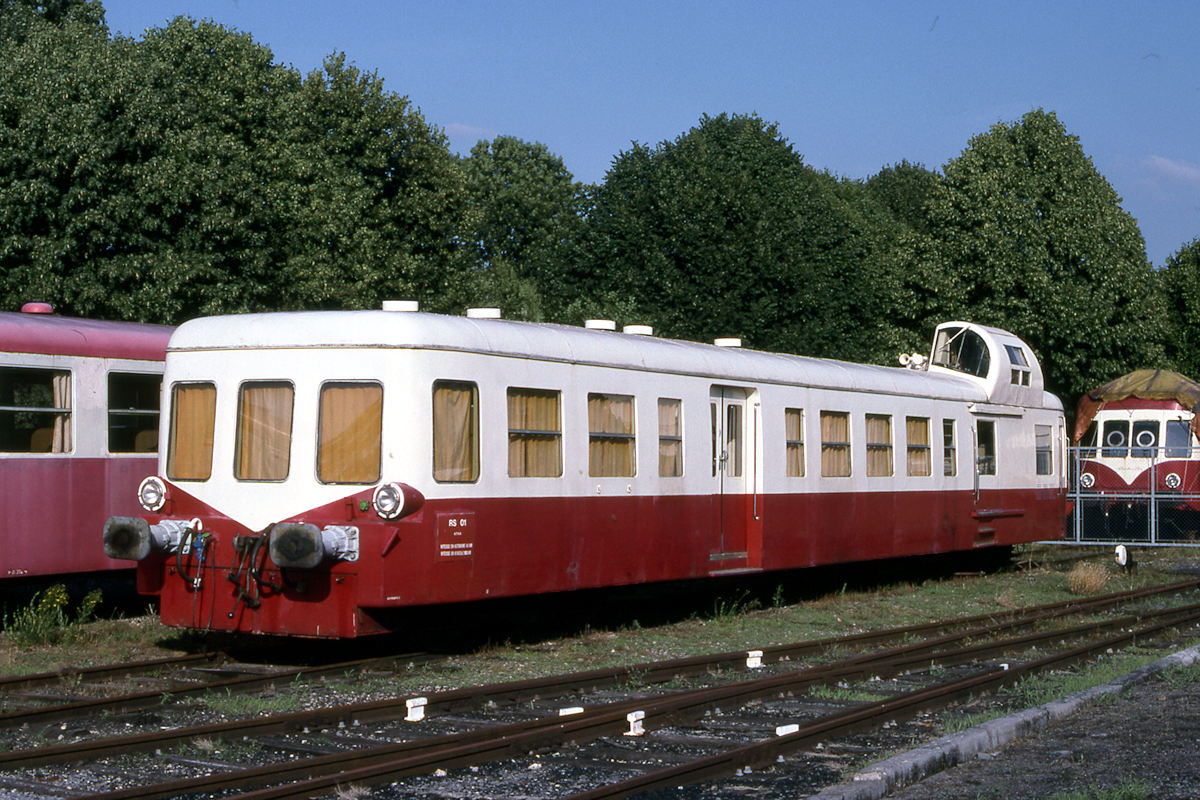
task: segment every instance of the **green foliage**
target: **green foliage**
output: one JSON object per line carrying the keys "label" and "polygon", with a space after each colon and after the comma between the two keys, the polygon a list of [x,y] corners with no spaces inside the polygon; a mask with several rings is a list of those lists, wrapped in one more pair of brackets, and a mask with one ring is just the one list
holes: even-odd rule
{"label": "green foliage", "polygon": [[5,629],[9,638],[16,644],[21,646],[55,644],[76,638],[79,626],[89,621],[101,599],[101,590],[94,590],[84,597],[74,615],[68,614],[69,595],[64,585],[56,584],[37,593],[26,607],[17,611],[11,615],[5,614]]}
{"label": "green foliage", "polygon": [[943,176],[928,199],[928,228],[905,235],[898,253],[902,272],[910,276],[905,290],[914,298],[900,320],[911,330],[925,330],[937,319],[963,318],[1005,328],[1026,339],[1041,358],[1050,389],[1070,401],[1097,384],[1135,368],[1162,364],[1163,309],[1137,224],[1121,207],[1119,197],[1052,112],[1030,111],[1018,123],[998,125],[973,139],[961,156],[946,165]]}
{"label": "green foliage", "polygon": [[470,266],[469,253],[459,237],[466,204],[465,176],[441,134],[430,128],[404,98],[385,91],[376,75],[361,73],[337,56],[303,80],[295,70],[275,64],[269,49],[219,25],[179,18],[140,41],[108,37],[104,28],[70,21],[61,26],[33,22],[24,41],[8,47],[0,71],[0,296],[7,308],[33,298],[51,301],[64,313],[173,322],[201,314],[255,310],[376,305],[384,297],[413,297],[437,309]]}
{"label": "green foliage", "polygon": [[1165,267],[1157,272],[1166,311],[1165,320],[1167,331],[1165,342],[1167,359],[1177,370],[1194,379],[1200,379],[1200,238],[1185,245],[1174,255],[1168,259]]}
{"label": "green foliage", "polygon": [[536,320],[542,318],[546,304],[559,313],[568,301],[560,285],[565,269],[578,260],[582,234],[582,212],[587,202],[584,187],[573,179],[560,158],[539,143],[528,143],[514,137],[500,136],[490,142],[480,141],[464,161],[471,202],[469,225],[479,250],[479,270],[469,303],[498,305],[506,310],[505,316]]}
{"label": "green foliage", "polygon": [[638,321],[652,323],[662,335],[701,340],[717,335],[738,335],[757,348],[848,358],[862,357],[878,338],[887,293],[886,274],[879,268],[875,243],[836,178],[807,167],[774,125],[752,116],[704,116],[698,125],[675,140],[652,148],[637,144],[617,157],[603,185],[597,188],[588,221],[588,268],[571,283],[579,295],[629,297]]}

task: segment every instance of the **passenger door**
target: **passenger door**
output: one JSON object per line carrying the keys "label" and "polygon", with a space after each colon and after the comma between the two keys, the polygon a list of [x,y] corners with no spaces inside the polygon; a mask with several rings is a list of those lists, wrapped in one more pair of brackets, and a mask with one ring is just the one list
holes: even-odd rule
{"label": "passenger door", "polygon": [[714,482],[713,510],[717,544],[710,558],[710,573],[758,568],[761,564],[761,507],[756,490],[761,424],[757,393],[737,387],[714,385],[710,393],[710,413],[712,444],[712,478]]}

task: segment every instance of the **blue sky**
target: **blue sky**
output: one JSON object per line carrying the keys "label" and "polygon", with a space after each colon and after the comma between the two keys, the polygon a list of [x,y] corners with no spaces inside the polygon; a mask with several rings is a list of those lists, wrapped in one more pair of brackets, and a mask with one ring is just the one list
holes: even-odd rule
{"label": "blue sky", "polygon": [[111,30],[135,37],[179,15],[212,20],[245,32],[271,48],[277,60],[307,73],[336,51],[363,70],[377,72],[389,90],[408,96],[429,122],[445,130],[453,149],[465,154],[476,141],[504,134],[545,143],[580,181],[600,182],[615,156],[634,142],[652,144],[678,137],[706,114],[754,112],[778,127],[808,164],[849,178],[865,178],[904,158],[936,170],[963,151],[972,136],[1038,107],[1054,111],[1122,198],[1124,208],[1138,220],[1152,262],[1158,265],[1200,234],[1200,50],[1194,44],[1200,25],[1200,2],[1024,2],[701,2],[427,0],[103,0]]}

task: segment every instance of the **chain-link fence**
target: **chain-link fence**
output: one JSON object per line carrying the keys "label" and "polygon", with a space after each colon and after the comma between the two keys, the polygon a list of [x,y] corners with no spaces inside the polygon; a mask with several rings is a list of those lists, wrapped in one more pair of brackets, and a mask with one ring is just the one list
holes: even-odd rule
{"label": "chain-link fence", "polygon": [[1166,546],[1200,546],[1200,462],[1182,459],[1160,447],[1129,448],[1124,456],[1105,455],[1105,448],[1087,447],[1069,447],[1070,474],[1068,496],[1073,508],[1068,519],[1065,541],[1085,544],[1132,543]]}

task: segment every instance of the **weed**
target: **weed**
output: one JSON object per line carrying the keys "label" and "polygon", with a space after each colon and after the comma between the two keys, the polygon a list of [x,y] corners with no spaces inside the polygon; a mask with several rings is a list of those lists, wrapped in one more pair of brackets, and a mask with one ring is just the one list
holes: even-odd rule
{"label": "weed", "polygon": [[740,594],[733,598],[718,597],[714,602],[711,618],[719,620],[727,619],[761,608],[761,603],[756,599],[752,598],[750,590],[743,590]]}
{"label": "weed", "polygon": [[335,797],[339,800],[360,800],[363,798],[368,797],[371,793],[370,789],[356,784],[350,784],[348,787],[338,786],[335,791]]}
{"label": "weed", "polygon": [[96,589],[86,595],[73,617],[67,611],[69,596],[65,585],[57,584],[36,593],[28,605],[11,615],[5,614],[4,626],[13,643],[24,646],[54,644],[74,641],[80,637],[80,626],[91,619],[101,599],[101,591]]}
{"label": "weed", "polygon": [[227,688],[225,693],[211,692],[205,696],[204,703],[215,712],[224,716],[235,717],[244,717],[293,712],[302,710],[302,702],[296,694],[268,695],[235,694]]}
{"label": "weed", "polygon": [[1082,790],[1072,790],[1055,794],[1051,796],[1050,800],[1145,800],[1151,796],[1152,786],[1134,778],[1125,778],[1117,786],[1105,789],[1094,787]]}
{"label": "weed", "polygon": [[1082,595],[1096,594],[1103,589],[1109,578],[1109,573],[1104,567],[1088,562],[1080,562],[1068,573],[1068,589],[1071,594]]}

